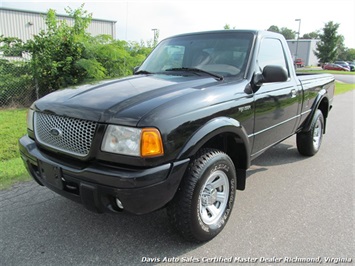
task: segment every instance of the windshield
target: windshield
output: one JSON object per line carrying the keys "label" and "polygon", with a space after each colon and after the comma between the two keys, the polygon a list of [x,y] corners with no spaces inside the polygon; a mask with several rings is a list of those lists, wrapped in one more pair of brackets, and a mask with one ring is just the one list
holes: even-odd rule
{"label": "windshield", "polygon": [[[164,40],[159,44],[145,61],[139,69],[139,71],[143,71],[151,73],[176,74],[175,71],[181,69],[182,72],[187,69],[197,69],[223,76],[241,76],[244,74],[253,39],[253,34],[245,32],[226,32],[196,34],[186,35],[174,37]],[[191,74],[191,72],[185,74]]]}

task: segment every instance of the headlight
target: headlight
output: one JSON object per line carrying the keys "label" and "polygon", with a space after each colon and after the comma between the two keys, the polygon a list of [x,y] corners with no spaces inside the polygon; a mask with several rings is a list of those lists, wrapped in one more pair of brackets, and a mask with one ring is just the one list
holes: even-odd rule
{"label": "headlight", "polygon": [[103,151],[125,155],[146,157],[163,155],[163,148],[162,141],[160,133],[157,129],[153,128],[146,128],[142,129],[112,125],[109,125],[106,130],[106,132],[102,144],[101,148]]}
{"label": "headlight", "polygon": [[27,128],[32,131],[34,130],[33,125],[33,121],[34,111],[33,109],[29,109],[27,113]]}

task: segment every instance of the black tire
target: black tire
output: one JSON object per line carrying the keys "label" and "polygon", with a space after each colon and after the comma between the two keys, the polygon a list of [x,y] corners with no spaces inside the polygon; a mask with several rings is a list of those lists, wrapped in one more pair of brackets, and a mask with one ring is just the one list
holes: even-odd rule
{"label": "black tire", "polygon": [[178,190],[174,198],[167,207],[169,219],[172,224],[183,237],[189,241],[196,242],[204,242],[210,240],[220,233],[226,224],[230,216],[234,202],[236,190],[236,173],[234,165],[229,156],[219,150],[213,149],[202,149],[192,160],[186,172]]}
{"label": "black tire", "polygon": [[321,146],[324,129],[324,118],[322,112],[318,109],[315,113],[312,120],[311,124],[311,128],[310,131],[297,133],[296,140],[297,144],[297,148],[300,154],[306,156],[312,156],[316,154],[319,150]]}

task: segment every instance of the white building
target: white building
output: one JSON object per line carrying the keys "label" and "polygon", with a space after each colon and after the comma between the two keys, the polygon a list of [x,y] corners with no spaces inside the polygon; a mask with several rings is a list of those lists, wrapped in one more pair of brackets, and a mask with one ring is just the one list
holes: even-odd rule
{"label": "white building", "polygon": [[[33,36],[39,34],[40,31],[46,29],[45,19],[46,17],[46,13],[13,9],[8,8],[0,7],[0,36],[3,35],[6,37],[16,37],[20,39],[25,42],[28,40],[33,38]],[[115,39],[116,35],[116,21],[109,20],[97,19],[93,18],[87,30],[90,34],[94,36],[103,34],[110,35]],[[55,14],[59,20],[66,20],[69,25],[73,25],[74,19],[66,15]]]}
{"label": "white building", "polygon": [[301,58],[306,66],[317,66],[319,61],[314,52],[316,49],[316,45],[319,40],[313,39],[299,39],[298,41],[296,40],[287,40],[288,45],[292,55],[294,59],[298,59]]}

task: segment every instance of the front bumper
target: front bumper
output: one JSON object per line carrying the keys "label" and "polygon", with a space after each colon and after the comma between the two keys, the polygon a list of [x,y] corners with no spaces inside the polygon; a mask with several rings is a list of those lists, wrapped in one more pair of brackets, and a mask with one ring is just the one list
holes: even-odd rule
{"label": "front bumper", "polygon": [[77,202],[81,203],[88,209],[95,212],[116,211],[123,211],[116,203],[118,198],[123,206],[123,210],[136,214],[143,214],[151,212],[164,206],[172,199],[176,192],[189,162],[188,159],[151,168],[139,170],[118,168],[101,164],[93,164],[89,166],[83,167],[61,163],[40,151],[34,141],[26,135],[19,140],[19,144],[21,156],[28,171],[37,183],[45,186],[59,194]]}

